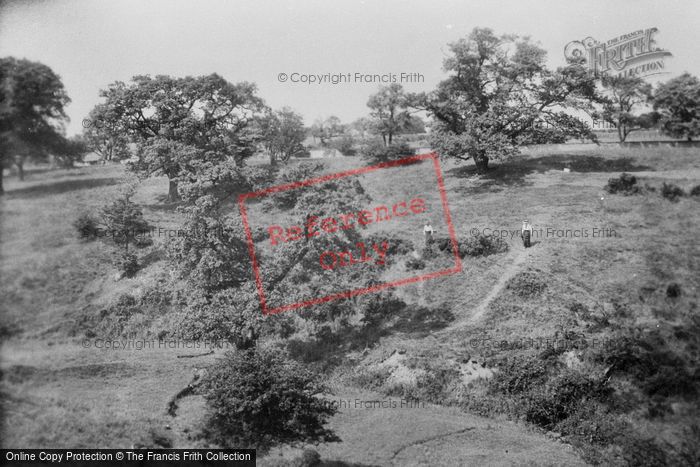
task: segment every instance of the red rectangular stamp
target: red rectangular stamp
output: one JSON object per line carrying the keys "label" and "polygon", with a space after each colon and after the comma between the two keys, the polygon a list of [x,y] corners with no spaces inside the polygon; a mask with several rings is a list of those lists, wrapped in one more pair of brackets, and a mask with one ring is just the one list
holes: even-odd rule
{"label": "red rectangular stamp", "polygon": [[271,314],[354,297],[386,289],[420,282],[459,272],[462,268],[455,231],[449,209],[438,155],[430,152],[365,167],[279,185],[240,195],[238,201],[262,312]]}

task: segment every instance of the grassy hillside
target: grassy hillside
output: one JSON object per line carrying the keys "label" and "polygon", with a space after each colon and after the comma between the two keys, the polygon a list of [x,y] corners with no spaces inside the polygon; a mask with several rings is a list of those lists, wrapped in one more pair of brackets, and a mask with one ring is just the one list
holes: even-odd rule
{"label": "grassy hillside", "polygon": [[[358,335],[335,325],[319,335],[293,311],[287,316],[297,324],[289,338],[271,342],[321,372],[335,389],[334,399],[418,400],[426,404],[415,411],[343,409],[330,422],[344,441],[315,446],[324,459],[383,465],[428,462],[448,464],[468,459],[492,464],[527,463],[691,463],[697,460],[700,322],[698,315],[700,197],[685,196],[673,202],[660,195],[663,182],[676,184],[688,192],[700,183],[700,155],[697,149],[608,149],[566,153],[537,150],[496,166],[487,175],[477,175],[473,166],[442,162],[449,207],[460,242],[469,240],[477,232],[504,231],[507,252],[464,257],[461,273],[396,288],[392,293],[406,305],[379,317],[374,328]],[[85,242],[71,225],[81,212],[97,211],[116,195],[127,176],[120,165],[64,170],[33,170],[23,183],[10,178],[0,202],[2,345],[3,445],[35,447],[118,446],[202,446],[203,401],[199,395],[180,400],[176,417],[167,414],[167,401],[226,349],[159,347],[157,339],[172,339],[182,319],[163,292],[179,288],[165,256],[169,233],[153,237],[154,244],[138,252],[146,266],[133,278],[119,278],[111,260],[114,249],[104,241]],[[390,181],[377,172],[362,177],[362,184],[373,200],[393,200],[417,193],[435,193],[435,178],[396,168]],[[175,206],[164,203],[168,181],[152,178],[140,184],[135,199],[150,224],[165,231],[176,231],[183,221]],[[636,195],[608,194],[603,190],[608,180],[624,172],[634,173],[643,189]],[[388,224],[376,233],[396,236],[421,245],[423,217],[410,224]],[[407,252],[380,273],[384,281],[415,274],[405,265],[413,256]],[[322,174],[363,166],[360,158],[325,160]],[[517,233],[524,218],[535,228],[532,248],[524,249]],[[273,466],[300,453],[296,448],[280,447],[264,461]],[[131,339],[131,349],[99,349],[106,341]],[[446,259],[438,253],[425,257],[428,269],[440,266]],[[156,348],[135,349],[134,342],[156,340]],[[282,221],[285,213],[273,210],[266,222]],[[443,221],[432,219],[439,234],[445,234]]]}

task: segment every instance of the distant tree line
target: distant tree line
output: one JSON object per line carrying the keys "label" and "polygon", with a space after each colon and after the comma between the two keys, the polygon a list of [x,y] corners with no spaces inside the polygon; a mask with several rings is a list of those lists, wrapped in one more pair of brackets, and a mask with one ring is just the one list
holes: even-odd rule
{"label": "distant tree line", "polygon": [[226,160],[242,168],[245,160],[259,152],[267,153],[271,166],[295,157],[308,157],[308,145],[337,149],[345,154],[371,153],[388,159],[408,152],[404,135],[427,132],[423,118],[429,118],[429,144],[443,156],[473,161],[479,171],[487,170],[490,160],[517,153],[520,145],[558,143],[573,139],[597,139],[593,130],[573,114],[584,112],[615,127],[622,142],[634,131],[655,128],[670,136],[690,140],[700,135],[700,80],[686,73],[654,88],[640,77],[592,76],[581,61],[571,60],[564,66],[552,70],[546,66],[546,51],[529,39],[513,35],[498,35],[488,28],[475,28],[468,36],[450,44],[443,66],[447,76],[432,92],[408,93],[398,83],[382,87],[368,99],[369,115],[345,125],[334,115],[305,127],[302,116],[287,108],[272,110],[261,100],[253,83],[232,84],[217,74],[199,77],[135,76],[129,83],[115,82],[99,93],[103,100],[89,113],[89,119],[101,123],[87,127],[82,135],[69,139],[64,136],[65,107],[70,101],[58,76],[43,64],[8,57],[0,60],[0,162],[4,168],[15,166],[22,179],[25,160],[44,161],[51,155],[68,166],[90,149],[106,161],[129,159],[129,168],[140,176],[163,175],[169,178],[169,201],[179,201],[178,184],[184,180],[197,178]]}

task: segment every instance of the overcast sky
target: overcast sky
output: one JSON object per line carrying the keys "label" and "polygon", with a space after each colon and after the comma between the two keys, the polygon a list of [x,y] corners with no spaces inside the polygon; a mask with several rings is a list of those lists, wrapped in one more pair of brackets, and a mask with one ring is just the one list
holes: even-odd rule
{"label": "overcast sky", "polygon": [[288,105],[304,115],[307,124],[320,117],[336,115],[346,122],[367,114],[366,100],[380,84],[347,83],[311,85],[279,81],[279,74],[367,73],[378,74],[422,73],[424,83],[404,84],[408,90],[431,90],[444,76],[441,68],[447,44],[468,34],[474,26],[490,27],[498,33],[529,35],[547,49],[551,66],[564,64],[563,49],[568,42],[590,36],[602,41],[643,28],[658,27],[657,44],[674,55],[665,65],[670,74],[661,76],[664,80],[686,71],[700,76],[700,3],[696,0],[509,1],[369,0],[267,0],[188,1],[176,0],[122,1],[118,0],[0,1],[0,56],[15,56],[45,63],[60,75],[72,101],[67,110],[72,120],[67,133],[81,132],[81,121],[99,100],[98,90],[117,80],[127,81],[135,74],[201,75],[217,72],[232,82],[249,81],[256,83],[260,94],[273,109]]}

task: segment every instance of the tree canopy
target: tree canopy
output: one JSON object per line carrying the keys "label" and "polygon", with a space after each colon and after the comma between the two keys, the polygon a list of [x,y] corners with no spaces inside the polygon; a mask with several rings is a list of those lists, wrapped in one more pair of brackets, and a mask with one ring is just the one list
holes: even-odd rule
{"label": "tree canopy", "polygon": [[256,94],[256,86],[246,82],[233,84],[216,74],[206,76],[178,78],[161,75],[155,77],[145,76],[135,76],[130,83],[116,82],[100,93],[106,102],[94,108],[91,117],[102,124],[96,130],[104,140],[110,140],[113,131],[122,132],[137,146],[137,160],[129,167],[140,176],[166,175],[170,182],[169,197],[171,201],[179,199],[177,189],[178,181],[190,173],[193,160],[223,161],[230,158],[240,164],[254,153],[259,137],[253,126],[253,122],[264,109],[264,103]]}
{"label": "tree canopy", "polygon": [[412,122],[410,116],[408,109],[408,99],[403,87],[399,84],[395,83],[388,86],[380,87],[378,92],[370,96],[367,105],[371,110],[371,116],[373,120],[373,128],[376,133],[380,135],[387,146],[392,144],[394,136],[406,130]]}
{"label": "tree canopy", "polygon": [[659,85],[654,95],[654,108],[660,113],[660,128],[666,133],[674,137],[685,138],[690,141],[694,137],[700,135],[700,79],[685,72],[684,74]]}
{"label": "tree canopy", "polygon": [[512,35],[497,36],[491,29],[475,28],[469,36],[449,45],[450,54],[444,61],[444,70],[450,74],[434,91],[426,95],[413,95],[414,105],[425,108],[434,118],[432,143],[442,154],[464,160],[473,159],[479,170],[486,170],[490,159],[516,152],[519,144],[532,143],[562,142],[571,137],[594,138],[592,132],[583,122],[566,112],[564,108],[589,109],[591,101],[599,98],[596,91],[595,80],[580,63],[572,63],[553,71],[545,66],[546,51],[528,39]]}
{"label": "tree canopy", "polygon": [[[64,109],[70,102],[60,78],[46,65],[24,59],[8,57],[0,59],[0,167],[8,167],[12,162],[18,166],[21,178],[23,164],[26,158],[44,159],[49,153],[68,149],[68,145],[64,136],[64,123],[67,119]],[[0,172],[0,195],[3,191],[2,176]]]}
{"label": "tree canopy", "polygon": [[271,111],[259,120],[259,123],[263,145],[270,156],[270,162],[273,166],[278,160],[286,162],[293,156],[302,154],[306,151],[302,144],[306,136],[306,131],[303,122],[303,117],[287,107],[277,111]]}
{"label": "tree canopy", "polygon": [[652,86],[641,78],[636,76],[617,76],[603,75],[600,80],[604,90],[603,107],[601,114],[603,120],[612,124],[617,128],[619,140],[623,143],[631,132],[652,127],[656,122],[656,116],[651,112],[644,113],[637,115],[634,111],[652,101]]}

